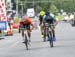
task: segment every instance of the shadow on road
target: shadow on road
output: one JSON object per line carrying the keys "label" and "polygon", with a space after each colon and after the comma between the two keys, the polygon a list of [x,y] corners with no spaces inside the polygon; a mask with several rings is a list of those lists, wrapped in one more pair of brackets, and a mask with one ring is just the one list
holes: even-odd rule
{"label": "shadow on road", "polygon": [[5,38],[0,38],[0,40],[4,39]]}

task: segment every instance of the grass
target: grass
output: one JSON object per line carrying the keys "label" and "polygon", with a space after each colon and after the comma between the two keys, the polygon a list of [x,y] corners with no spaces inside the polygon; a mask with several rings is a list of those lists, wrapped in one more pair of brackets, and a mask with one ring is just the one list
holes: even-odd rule
{"label": "grass", "polygon": [[15,18],[14,21],[14,23],[18,23],[19,22],[19,18]]}
{"label": "grass", "polygon": [[63,20],[64,18],[64,16],[56,16],[56,19],[57,17],[59,21]]}
{"label": "grass", "polygon": [[13,29],[12,31],[13,33],[17,33],[18,31],[18,29]]}

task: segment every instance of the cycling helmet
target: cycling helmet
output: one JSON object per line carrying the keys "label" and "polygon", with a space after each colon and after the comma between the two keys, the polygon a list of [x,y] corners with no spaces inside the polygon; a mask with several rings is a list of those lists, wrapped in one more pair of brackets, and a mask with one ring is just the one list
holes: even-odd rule
{"label": "cycling helmet", "polygon": [[21,19],[21,21],[25,21],[26,20],[26,16],[24,15]]}
{"label": "cycling helmet", "polygon": [[50,12],[47,11],[45,14],[46,15],[50,15]]}

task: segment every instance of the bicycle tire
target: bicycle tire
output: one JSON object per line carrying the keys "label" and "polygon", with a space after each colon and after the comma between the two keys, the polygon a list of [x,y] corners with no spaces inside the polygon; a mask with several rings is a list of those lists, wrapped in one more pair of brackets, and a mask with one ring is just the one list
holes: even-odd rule
{"label": "bicycle tire", "polygon": [[44,34],[43,32],[44,38],[43,36],[43,41],[46,42],[46,35],[47,37],[46,32],[44,28]]}
{"label": "bicycle tire", "polygon": [[50,46],[52,49],[53,45],[53,36],[51,30],[49,33],[50,42],[49,40]]}
{"label": "bicycle tire", "polygon": [[26,34],[25,35],[25,42],[26,50],[28,50],[28,40]]}
{"label": "bicycle tire", "polygon": [[43,41],[46,42],[46,37],[44,37]]}

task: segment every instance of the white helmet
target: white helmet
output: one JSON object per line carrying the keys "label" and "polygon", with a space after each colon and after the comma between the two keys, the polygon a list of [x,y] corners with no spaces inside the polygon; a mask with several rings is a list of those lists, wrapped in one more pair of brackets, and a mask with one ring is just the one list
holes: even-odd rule
{"label": "white helmet", "polygon": [[50,15],[53,19],[55,17],[54,14],[50,13]]}
{"label": "white helmet", "polygon": [[20,19],[23,21],[25,21],[26,17],[25,15]]}

